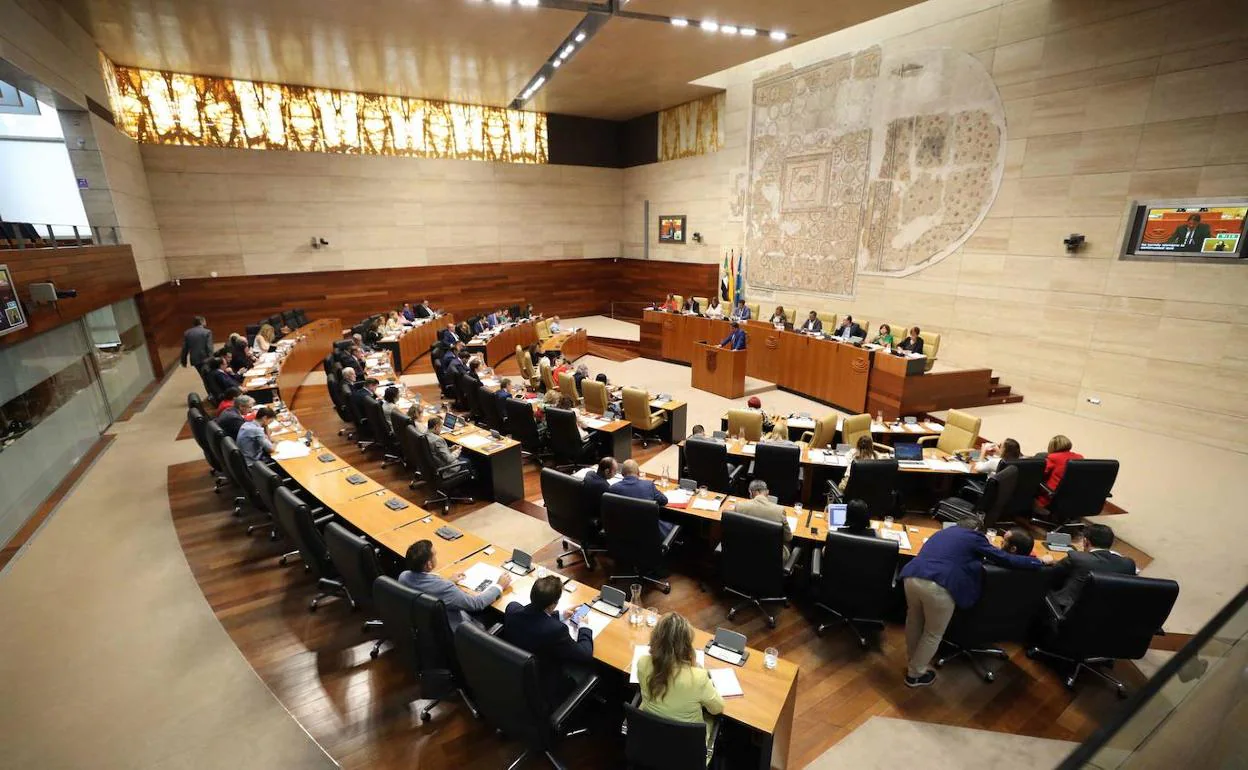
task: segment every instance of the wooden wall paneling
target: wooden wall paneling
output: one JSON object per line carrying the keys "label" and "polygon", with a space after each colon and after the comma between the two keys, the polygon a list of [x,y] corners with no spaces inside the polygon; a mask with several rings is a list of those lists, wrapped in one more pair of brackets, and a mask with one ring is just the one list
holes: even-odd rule
{"label": "wooden wall paneling", "polygon": [[[90,312],[139,294],[141,286],[131,247],[126,245],[0,250],[0,263],[8,266],[30,325],[25,329],[0,337],[0,346],[12,345],[64,324],[78,320]],[[29,284],[52,281],[58,290],[77,290],[77,297],[62,300],[54,305],[35,305],[30,298]]]}
{"label": "wooden wall paneling", "polygon": [[190,324],[189,318],[185,319],[179,315],[174,283],[170,282],[141,292],[136,298],[148,351],[155,377],[160,380],[172,367],[178,365],[181,352],[182,333]]}
{"label": "wooden wall paneling", "polygon": [[706,264],[650,260],[635,260],[621,259],[616,261],[616,266],[619,271],[618,285],[613,288],[609,298],[613,304],[615,317],[623,320],[639,322],[645,305],[660,302],[669,292],[685,296],[708,296],[718,292],[719,265],[715,264]]}

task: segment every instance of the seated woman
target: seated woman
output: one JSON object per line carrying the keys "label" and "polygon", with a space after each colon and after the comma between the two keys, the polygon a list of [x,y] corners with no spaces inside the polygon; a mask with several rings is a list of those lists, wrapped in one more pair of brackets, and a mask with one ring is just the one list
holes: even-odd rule
{"label": "seated woman", "polygon": [[383,335],[383,322],[381,318],[375,318],[369,325],[363,336],[363,341],[370,349],[378,343]]}
{"label": "seated woman", "polygon": [[868,434],[858,437],[855,447],[851,448],[848,456],[850,461],[838,486],[839,491],[843,493],[847,487],[853,467],[854,462],[858,459],[870,460],[878,457],[872,437]]}
{"label": "seated woman", "polygon": [[[1064,435],[1058,434],[1053,437],[1048,444],[1044,474],[1042,480],[1043,486],[1051,491],[1055,490],[1063,478],[1069,460],[1085,459],[1083,455],[1073,451],[1072,441]],[[1043,507],[1047,507],[1051,499],[1051,493],[1041,493],[1037,498],[1037,502]]]}
{"label": "seated woman", "polygon": [[722,713],[725,704],[712,683],[706,670],[695,665],[692,625],[679,614],[668,612],[659,619],[651,634],[648,654],[638,658],[637,670],[641,693],[641,710],[672,720],[693,723],[706,722],[708,742],[713,722],[710,716]]}
{"label": "seated woman", "polygon": [[756,396],[751,396],[747,402],[747,408],[753,411],[763,412],[763,424],[762,429],[764,434],[769,433],[775,428],[775,421],[764,411],[761,403],[761,399]]}
{"label": "seated woman", "polygon": [[923,340],[920,335],[920,330],[918,326],[914,326],[909,330],[908,335],[898,346],[901,350],[912,353],[919,354],[923,354]]}
{"label": "seated woman", "polygon": [[725,315],[718,296],[712,296],[709,300],[709,305],[704,310],[703,314],[708,318],[723,319]]}
{"label": "seated woman", "polygon": [[881,324],[877,335],[871,340],[872,344],[878,345],[891,348],[895,343],[895,339],[893,335],[889,324]]}
{"label": "seated woman", "polygon": [[769,442],[790,442],[787,423],[787,419],[783,418],[778,418],[774,422],[770,431],[763,435],[762,440]]}
{"label": "seated woman", "polygon": [[387,333],[396,332],[400,331],[405,327],[397,311],[391,311],[385,323],[384,328]]}
{"label": "seated woman", "polygon": [[990,444],[984,448],[983,457],[974,464],[974,472],[992,475],[996,473],[1002,460],[1011,460],[1021,458],[1021,447],[1018,441],[1012,438],[1007,438],[1000,445]]}
{"label": "seated woman", "polygon": [[671,312],[678,312],[680,309],[680,304],[675,300],[674,294],[668,293],[664,301],[658,309]]}
{"label": "seated woman", "polygon": [[455,334],[459,341],[466,343],[470,341],[474,336],[470,327],[466,321],[461,321],[457,326],[455,330]]}
{"label": "seated woman", "polygon": [[869,537],[876,537],[877,533],[870,525],[870,516],[867,503],[859,499],[853,499],[847,504],[846,511],[845,524],[840,529],[840,533]]}
{"label": "seated woman", "polygon": [[253,342],[253,351],[257,353],[264,353],[269,351],[272,345],[275,335],[275,331],[273,326],[267,323],[262,325]]}
{"label": "seated woman", "polygon": [[589,369],[586,363],[578,363],[575,369],[574,376],[575,386],[577,393],[583,395],[582,384],[584,380],[589,378]]}
{"label": "seated woman", "polygon": [[770,323],[774,325],[783,325],[787,323],[787,317],[783,306],[777,306],[770,319]]}

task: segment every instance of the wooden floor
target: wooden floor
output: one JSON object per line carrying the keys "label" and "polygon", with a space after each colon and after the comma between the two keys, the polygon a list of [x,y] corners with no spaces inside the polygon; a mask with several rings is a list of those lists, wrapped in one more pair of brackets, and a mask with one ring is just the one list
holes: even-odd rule
{"label": "wooden floor", "polygon": [[[331,601],[312,615],[306,608],[313,589],[299,566],[278,567],[277,556],[285,549],[261,535],[246,537],[243,522],[230,515],[227,495],[215,495],[203,462],[170,467],[169,488],[175,525],[191,569],[221,623],[259,675],[294,717],[346,768],[501,768],[521,753],[519,745],[502,740],[458,704],[440,706],[429,723],[420,725],[410,704],[419,694],[413,682],[384,652],[378,660],[370,660],[371,638],[361,632],[362,617]],[[705,552],[692,542],[674,559],[671,595],[647,591],[646,602],[663,610],[677,610],[703,629],[725,624],[746,634],[754,647],[774,646],[800,666],[792,767],[802,767],[872,716],[879,715],[1074,741],[1084,739],[1119,703],[1110,690],[1088,680],[1076,694],[1066,690],[1053,670],[1012,648],[1010,661],[990,663],[998,670],[996,683],[985,684],[962,663],[949,664],[931,688],[912,690],[903,686],[904,640],[900,624],[887,627],[877,648],[863,652],[849,634],[830,630],[822,639],[814,632],[819,618],[801,598],[780,614],[778,627],[770,631],[757,613],[743,611],[731,625],[725,618],[729,601],[715,592],[717,581]],[[323,386],[303,387],[293,408],[327,445],[402,496],[421,502],[398,466],[384,469],[336,435],[340,426]],[[591,733],[565,740],[556,752],[569,768],[622,767],[618,706],[596,704],[586,714]],[[526,466],[526,498],[511,507],[543,519],[536,467]],[[587,584],[600,585],[604,576],[575,567],[564,571]],[[1133,666],[1118,665],[1116,674],[1134,688],[1143,682]],[[558,542],[535,554],[540,562],[553,568]],[[634,456],[643,461],[663,448],[634,445]],[[452,519],[481,506],[456,507]],[[542,763],[530,758],[522,767],[540,767]]]}

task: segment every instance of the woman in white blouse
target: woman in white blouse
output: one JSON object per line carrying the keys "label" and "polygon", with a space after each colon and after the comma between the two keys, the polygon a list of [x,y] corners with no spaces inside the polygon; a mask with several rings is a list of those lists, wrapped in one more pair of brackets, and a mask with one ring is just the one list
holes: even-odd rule
{"label": "woman in white blouse", "polygon": [[272,345],[272,341],[275,334],[274,328],[268,324],[263,324],[253,340],[253,349],[258,353],[264,353],[269,351]]}
{"label": "woman in white blouse", "polygon": [[704,309],[704,315],[708,318],[722,319],[725,317],[723,309],[717,296],[711,296],[708,307]]}

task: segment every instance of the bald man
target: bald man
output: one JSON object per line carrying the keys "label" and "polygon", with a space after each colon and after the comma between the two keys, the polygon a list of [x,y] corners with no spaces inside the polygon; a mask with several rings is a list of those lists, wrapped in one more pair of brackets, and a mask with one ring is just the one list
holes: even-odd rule
{"label": "bald man", "polygon": [[[643,500],[652,500],[662,507],[667,505],[668,499],[656,486],[653,481],[640,478],[639,466],[636,460],[628,459],[621,466],[620,471],[623,478],[609,489],[611,493]],[[660,519],[659,524],[660,535],[665,538],[674,525]]]}

